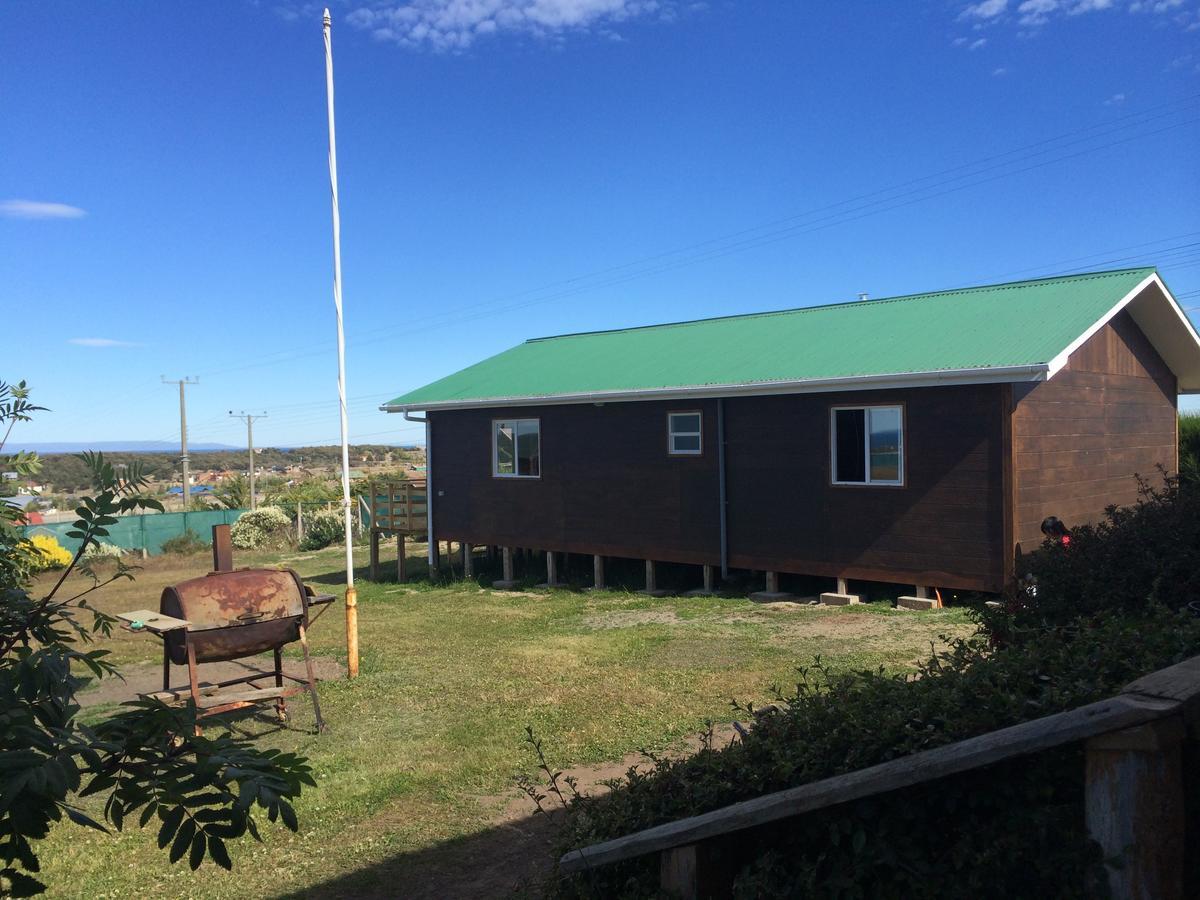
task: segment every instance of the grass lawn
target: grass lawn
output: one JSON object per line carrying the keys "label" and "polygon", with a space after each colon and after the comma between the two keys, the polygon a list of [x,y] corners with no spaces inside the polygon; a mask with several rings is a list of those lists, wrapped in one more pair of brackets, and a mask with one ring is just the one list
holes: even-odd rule
{"label": "grass lawn", "polygon": [[[155,830],[106,836],[65,823],[41,845],[43,876],[53,897],[441,896],[490,891],[462,880],[472,867],[487,867],[498,841],[516,842],[519,851],[503,857],[510,878],[542,845],[519,846],[527,825],[512,817],[513,775],[534,768],[522,739],[527,723],[543,738],[552,763],[563,768],[619,760],[640,749],[662,750],[703,729],[705,720],[730,721],[729,698],[760,700],[818,653],[837,666],[907,668],[944,634],[966,634],[972,630],[963,611],[897,612],[879,603],[839,609],[760,605],[738,598],[651,598],[621,591],[589,593],[568,590],[495,592],[472,583],[404,584],[359,582],[361,674],[357,680],[323,682],[320,701],[330,729],[322,736],[312,734],[311,708],[303,696],[292,699],[290,727],[280,731],[269,717],[246,716],[233,724],[269,744],[308,755],[320,787],[307,790],[297,806],[300,834],[263,823],[267,843],[232,846],[233,873],[207,863],[197,872],[171,865],[154,844]],[[107,588],[96,604],[109,612],[156,607],[161,586],[208,571],[209,558],[203,557],[150,559],[136,581]],[[238,566],[279,562],[296,567],[308,581],[338,584],[339,550],[271,557],[238,556]],[[160,666],[160,644],[151,636],[120,633],[104,643],[122,667]],[[314,651],[344,661],[344,622],[339,601],[311,629]],[[113,708],[99,705],[85,713],[95,719]]]}

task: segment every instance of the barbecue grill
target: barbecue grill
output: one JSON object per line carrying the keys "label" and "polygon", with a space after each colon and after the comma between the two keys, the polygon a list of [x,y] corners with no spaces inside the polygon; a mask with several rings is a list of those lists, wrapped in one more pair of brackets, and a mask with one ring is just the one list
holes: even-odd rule
{"label": "barbecue grill", "polygon": [[[141,609],[117,615],[128,630],[153,634],[163,639],[163,690],[148,696],[171,704],[193,700],[199,718],[273,701],[280,720],[286,719],[286,698],[307,691],[312,701],[318,730],[324,730],[306,629],[335,597],[313,592],[292,569],[234,569],[229,525],[213,526],[213,573],[164,588],[158,613]],[[271,651],[275,666],[269,671],[251,669],[251,674],[217,683],[200,685],[198,668],[201,664],[244,659]],[[299,679],[282,671],[282,647],[299,641],[308,677]],[[171,688],[171,664],[188,666],[188,688]],[[310,619],[310,609],[319,606],[323,609]],[[256,684],[273,678],[272,688]],[[242,691],[222,691],[233,686],[242,686]]]}
{"label": "barbecue grill", "polygon": [[[332,595],[315,595],[292,569],[244,569],[233,571],[219,571],[166,587],[161,595],[158,628],[164,641],[163,684],[162,700],[178,701],[184,698],[184,690],[170,687],[171,664],[188,666],[189,693],[201,718],[273,700],[280,720],[286,718],[285,699],[303,691],[310,693],[318,729],[324,729],[306,633],[310,605],[331,602]],[[201,688],[197,669],[200,664],[242,659],[270,651],[273,655],[273,671],[261,671]],[[282,671],[282,648],[298,640],[300,644],[308,678],[297,678]],[[236,684],[249,687],[241,693],[219,692]],[[255,683],[274,677],[274,687],[261,687]],[[173,622],[183,623],[175,627],[167,627]],[[285,679],[295,684],[284,687]]]}

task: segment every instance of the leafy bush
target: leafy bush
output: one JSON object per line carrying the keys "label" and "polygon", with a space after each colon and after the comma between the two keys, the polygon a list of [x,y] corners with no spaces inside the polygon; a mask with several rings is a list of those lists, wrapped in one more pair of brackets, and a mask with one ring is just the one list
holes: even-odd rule
{"label": "leafy bush", "polygon": [[71,563],[73,557],[71,552],[64,548],[53,535],[42,533],[32,535],[30,542],[36,551],[36,557],[34,561],[34,568],[39,571],[62,569]]}
{"label": "leafy bush", "polygon": [[[800,670],[795,689],[777,694],[778,711],[763,716],[744,739],[721,750],[705,749],[686,759],[656,759],[646,772],[634,768],[611,794],[570,799],[561,852],[783,789],[809,783],[1103,699],[1137,677],[1200,652],[1200,619],[1156,606],[1136,616],[1081,621],[1073,631],[1046,630],[994,652],[983,635],[956,641],[922,665],[916,680],[875,671],[834,674],[820,662]],[[1082,749],[1076,745],[791,819],[750,833],[731,847],[725,862],[736,870],[739,896],[1094,896],[1103,886],[1102,855],[1083,830]],[[632,863],[601,867],[553,886],[561,896],[651,896],[655,890],[658,861],[652,856]]]}
{"label": "leafy bush", "polygon": [[1178,436],[1179,440],[1179,474],[1184,481],[1192,483],[1200,483],[1200,412],[1184,413],[1179,416]]}
{"label": "leafy bush", "polygon": [[126,550],[114,544],[105,542],[98,542],[87,546],[81,558],[90,561],[120,559],[124,554]]}
{"label": "leafy bush", "polygon": [[280,509],[273,507],[264,507],[244,513],[231,527],[230,535],[233,546],[242,549],[257,549],[280,546],[287,541],[291,525],[289,517]]}
{"label": "leafy bush", "polygon": [[342,510],[333,511],[329,510],[317,513],[310,518],[306,518],[304,523],[305,533],[300,545],[303,550],[318,550],[344,540],[345,519]]}
{"label": "leafy bush", "polygon": [[210,545],[204,541],[192,530],[188,529],[183,533],[163,542],[161,549],[164,554],[171,554],[188,555],[200,553],[209,549]]}
{"label": "leafy bush", "polygon": [[1014,630],[1066,623],[1081,615],[1102,612],[1137,612],[1156,602],[1176,609],[1200,598],[1200,484],[1165,476],[1158,488],[1143,480],[1138,502],[1126,508],[1109,507],[1102,522],[1075,528],[1068,546],[1047,542],[1022,562],[1035,583],[1032,592],[1023,583],[1008,591],[1003,609],[983,612],[982,623],[997,640],[1010,640]]}

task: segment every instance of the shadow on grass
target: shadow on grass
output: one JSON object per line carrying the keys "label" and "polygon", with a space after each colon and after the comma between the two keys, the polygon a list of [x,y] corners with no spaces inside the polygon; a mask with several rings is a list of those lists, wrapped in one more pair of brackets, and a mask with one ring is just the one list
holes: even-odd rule
{"label": "shadow on grass", "polygon": [[395,855],[380,862],[284,896],[290,900],[403,897],[407,900],[442,900],[446,898],[489,898],[513,896],[540,896],[542,886],[552,871],[555,859],[554,842],[563,817],[561,809],[544,813],[533,813],[501,822],[473,835],[446,841],[424,849]]}

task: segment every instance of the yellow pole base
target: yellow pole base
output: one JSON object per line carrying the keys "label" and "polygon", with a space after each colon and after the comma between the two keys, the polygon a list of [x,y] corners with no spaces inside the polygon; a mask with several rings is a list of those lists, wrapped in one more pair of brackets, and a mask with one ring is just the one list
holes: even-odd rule
{"label": "yellow pole base", "polygon": [[348,678],[357,678],[359,671],[359,660],[357,614],[357,596],[355,587],[347,587],[345,595],[346,627],[348,671]]}

